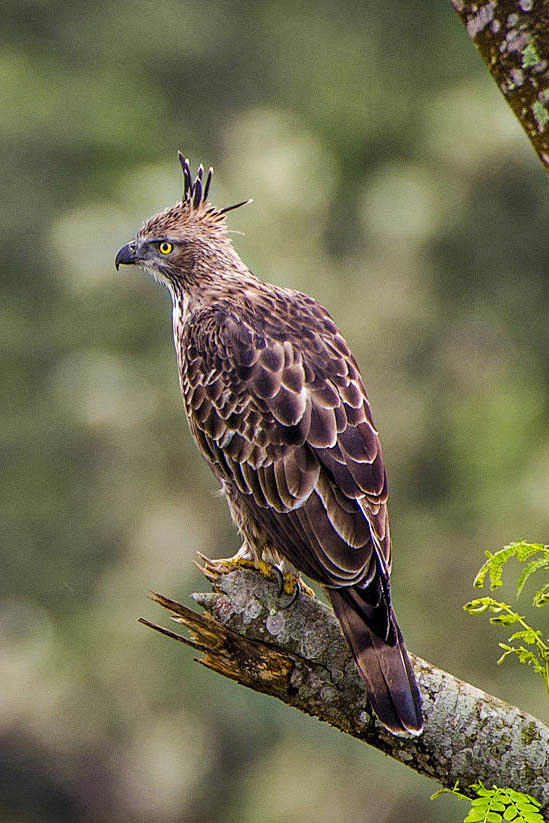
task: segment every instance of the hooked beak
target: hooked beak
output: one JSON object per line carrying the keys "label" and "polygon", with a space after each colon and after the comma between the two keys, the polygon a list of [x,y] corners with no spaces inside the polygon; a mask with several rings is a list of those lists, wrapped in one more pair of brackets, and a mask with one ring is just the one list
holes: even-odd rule
{"label": "hooked beak", "polygon": [[115,260],[115,266],[118,271],[120,264],[135,264],[137,261],[137,257],[134,245],[130,243],[125,245],[121,247],[117,253]]}

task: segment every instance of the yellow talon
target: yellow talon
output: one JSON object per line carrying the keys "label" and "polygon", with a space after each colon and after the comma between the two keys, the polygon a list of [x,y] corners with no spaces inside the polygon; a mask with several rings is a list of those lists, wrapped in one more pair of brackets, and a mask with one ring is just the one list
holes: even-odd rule
{"label": "yellow talon", "polygon": [[195,566],[212,582],[222,575],[227,574],[240,568],[254,568],[254,563],[250,560],[241,556],[237,553],[233,557],[213,559],[207,557],[201,553],[197,552],[200,562],[195,561]]}
{"label": "yellow talon", "polygon": [[242,568],[254,569],[267,579],[275,579],[280,585],[280,594],[284,593],[290,596],[295,596],[297,591],[311,598],[316,597],[313,589],[306,584],[300,576],[288,571],[283,573],[276,564],[263,560],[253,560],[238,553],[229,558],[210,559],[201,553],[197,552],[200,562],[194,561],[197,568],[214,584],[220,576]]}
{"label": "yellow talon", "polygon": [[259,560],[255,563],[250,564],[255,568],[265,577],[269,579],[277,578],[275,573],[273,564],[267,561]]}
{"label": "yellow talon", "polygon": [[299,590],[299,592],[311,598],[315,598],[315,592],[308,584],[304,582],[303,578],[290,572],[288,572],[283,575],[284,583],[284,592],[289,595],[295,594],[296,586]]}

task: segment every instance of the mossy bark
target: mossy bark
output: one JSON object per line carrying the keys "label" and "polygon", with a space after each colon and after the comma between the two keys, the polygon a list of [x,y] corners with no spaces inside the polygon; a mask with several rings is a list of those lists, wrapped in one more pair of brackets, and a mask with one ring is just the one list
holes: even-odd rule
{"label": "mossy bark", "polygon": [[490,73],[521,124],[545,168],[549,173],[549,4],[544,0],[491,0],[485,2],[466,2],[462,0],[452,0],[452,4],[459,15]]}
{"label": "mossy bark", "polygon": [[218,575],[206,570],[215,590],[208,594],[195,594],[194,598],[205,610],[201,614],[159,595],[154,598],[191,631],[189,639],[147,621],[142,622],[200,651],[202,664],[257,691],[271,695],[375,747],[446,787],[452,787],[457,779],[465,794],[472,782],[479,780],[490,786],[494,784],[530,793],[542,803],[545,816],[549,820],[549,727],[525,712],[464,682],[410,653],[424,702],[425,730],[418,739],[396,738],[377,723],[368,710],[364,688],[332,611],[317,599],[303,595],[287,609],[282,608],[287,596],[278,597],[276,585],[253,570],[241,569]]}

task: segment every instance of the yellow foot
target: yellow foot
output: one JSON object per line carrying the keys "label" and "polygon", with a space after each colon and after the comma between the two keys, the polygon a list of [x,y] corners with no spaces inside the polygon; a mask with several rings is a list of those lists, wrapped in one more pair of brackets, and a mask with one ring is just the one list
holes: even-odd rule
{"label": "yellow foot", "polygon": [[283,573],[276,567],[277,568],[276,575],[280,588],[280,594],[284,593],[296,597],[300,592],[312,598],[315,598],[315,593],[304,581],[300,576],[290,572]]}
{"label": "yellow foot", "polygon": [[197,552],[200,562],[194,561],[194,565],[205,575],[210,582],[215,583],[220,576],[242,568],[256,568],[252,560],[241,557],[238,553],[232,557],[228,558],[211,559],[199,552]]}
{"label": "yellow foot", "polygon": [[211,583],[215,584],[220,576],[242,568],[255,569],[268,579],[275,579],[279,585],[279,594],[285,593],[293,597],[292,603],[300,592],[312,598],[316,597],[314,591],[298,576],[290,572],[283,573],[275,564],[263,560],[255,561],[241,556],[237,554],[229,558],[211,559],[198,552],[200,562],[194,561],[197,567]]}

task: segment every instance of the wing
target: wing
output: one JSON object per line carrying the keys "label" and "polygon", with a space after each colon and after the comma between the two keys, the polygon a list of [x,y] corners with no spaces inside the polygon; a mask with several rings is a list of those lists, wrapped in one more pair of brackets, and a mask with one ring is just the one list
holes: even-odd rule
{"label": "wing", "polygon": [[[200,448],[220,478],[233,482],[245,498],[249,510],[266,531],[276,548],[300,570],[329,587],[369,584],[379,571],[383,580],[388,578],[391,556],[386,500],[386,478],[380,445],[360,374],[350,350],[326,312],[309,298],[304,321],[280,328],[271,317],[253,327],[222,307],[210,307],[187,326],[182,364],[182,387],[191,430]],[[376,586],[378,599],[386,586]]]}
{"label": "wing", "polygon": [[301,571],[325,585],[345,637],[365,683],[370,704],[382,722],[395,734],[418,734],[422,727],[421,699],[392,606],[389,591],[390,539],[386,503],[386,480],[381,450],[362,381],[347,345],[324,310],[312,300],[288,322],[279,323],[285,309],[292,310],[292,300],[279,311],[247,323],[227,310],[211,307],[187,326],[184,355],[180,358],[182,386],[191,429],[202,451],[220,479],[231,482],[240,491],[244,512],[264,529],[275,548]]}

